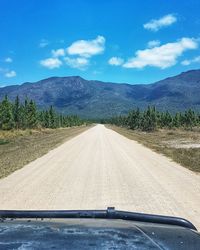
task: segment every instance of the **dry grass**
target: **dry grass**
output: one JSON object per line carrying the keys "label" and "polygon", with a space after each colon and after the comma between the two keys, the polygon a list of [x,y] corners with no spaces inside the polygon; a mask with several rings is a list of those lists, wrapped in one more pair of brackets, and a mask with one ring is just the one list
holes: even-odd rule
{"label": "dry grass", "polygon": [[175,130],[160,130],[155,132],[149,133],[139,131],[135,131],[128,129],[120,127],[112,126],[108,126],[108,127],[130,139],[135,140],[144,145],[152,149],[157,152],[164,154],[172,159],[176,162],[189,169],[196,172],[200,172],[200,148],[192,148],[190,147],[186,148],[182,148],[182,142],[196,145],[200,144],[200,130],[192,131],[188,131],[179,129]]}
{"label": "dry grass", "polygon": [[54,129],[29,130],[0,131],[0,179],[7,176],[16,170],[23,167],[26,164],[40,157],[46,153],[50,150],[54,148],[73,137],[88,129],[88,126],[83,126],[79,127],[66,128]]}

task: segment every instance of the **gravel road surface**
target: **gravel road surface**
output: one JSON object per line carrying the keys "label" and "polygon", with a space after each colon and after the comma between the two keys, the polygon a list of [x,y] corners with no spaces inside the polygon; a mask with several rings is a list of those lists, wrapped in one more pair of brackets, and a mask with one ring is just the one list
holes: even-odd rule
{"label": "gravel road surface", "polygon": [[200,175],[192,172],[180,166],[164,156],[158,154],[136,142],[128,139],[117,133],[101,125],[97,125],[70,140],[53,150],[5,178],[0,181],[0,209],[104,209],[109,206],[113,206],[119,210],[123,210],[177,216],[180,216],[190,220],[200,230]]}

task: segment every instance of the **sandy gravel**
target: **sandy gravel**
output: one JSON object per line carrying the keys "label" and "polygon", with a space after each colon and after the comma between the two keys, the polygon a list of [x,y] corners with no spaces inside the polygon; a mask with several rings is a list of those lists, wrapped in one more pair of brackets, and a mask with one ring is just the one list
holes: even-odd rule
{"label": "sandy gravel", "polygon": [[114,206],[118,209],[184,217],[190,220],[200,229],[200,176],[182,167],[163,156],[137,143],[126,138],[111,130],[106,128],[102,125],[97,125],[63,144],[42,157],[34,161],[0,181],[0,209],[104,209],[109,206]]}
{"label": "sandy gravel", "polygon": [[165,144],[170,147],[175,148],[184,148],[188,149],[193,148],[200,148],[200,143],[198,142],[193,143],[195,142],[193,141],[182,139],[178,139],[180,140],[174,140],[164,141]]}

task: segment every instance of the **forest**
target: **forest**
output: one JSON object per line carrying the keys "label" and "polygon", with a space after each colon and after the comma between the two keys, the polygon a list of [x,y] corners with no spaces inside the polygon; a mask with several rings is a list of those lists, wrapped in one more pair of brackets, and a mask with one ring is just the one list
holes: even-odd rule
{"label": "forest", "polygon": [[[7,94],[0,103],[0,129],[3,130],[19,129],[48,128],[54,128],[65,127],[78,126],[83,125],[85,121],[76,115],[66,115],[60,114],[54,110],[52,106],[45,110],[39,110],[35,102],[26,98],[22,103],[18,97],[18,95],[12,103],[7,96]],[[165,128],[169,129],[176,128],[181,128],[192,129],[195,127],[200,127],[200,114],[190,109],[183,112],[179,112],[172,114],[167,111],[163,112],[159,111],[154,107],[149,106],[146,110],[140,110],[139,108],[131,110],[127,115],[121,115],[117,116],[107,119],[103,119],[99,122],[103,123],[126,127],[135,130],[149,131],[154,131],[160,128]]]}
{"label": "forest", "polygon": [[149,107],[145,110],[140,110],[139,108],[132,110],[127,114],[129,115],[111,117],[113,118],[106,120],[102,120],[102,123],[107,123],[119,126],[121,126],[129,128],[133,130],[135,130],[150,131],[148,132],[154,131],[160,128],[165,128],[169,129],[178,128],[192,129],[196,127],[200,127],[200,114],[196,112],[191,109],[187,110],[184,112],[178,112],[174,114],[171,114],[171,113],[167,111],[163,112],[159,111],[154,107]]}
{"label": "forest", "polygon": [[17,95],[13,103],[10,101],[7,94],[0,103],[0,130],[23,129],[46,128],[56,128],[63,127],[80,126],[85,122],[76,115],[65,115],[57,113],[52,106],[45,110],[39,110],[35,102],[26,98],[22,103]]}

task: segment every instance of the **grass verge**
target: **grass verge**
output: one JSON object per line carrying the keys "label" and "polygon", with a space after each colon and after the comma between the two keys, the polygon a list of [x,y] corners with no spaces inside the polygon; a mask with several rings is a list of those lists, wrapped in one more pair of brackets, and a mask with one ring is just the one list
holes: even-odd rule
{"label": "grass verge", "polygon": [[89,126],[83,126],[79,127],[64,128],[54,129],[29,130],[0,131],[0,178],[6,177],[17,169],[21,168],[28,163],[47,153],[47,152],[73,137],[81,133],[89,128]]}
{"label": "grass verge", "polygon": [[145,146],[146,146],[159,153],[161,153],[170,158],[181,165],[191,170],[196,172],[200,172],[200,148],[194,148],[190,147],[186,148],[176,147],[178,142],[184,141],[192,143],[200,143],[200,135],[199,131],[188,131],[179,129],[175,130],[159,130],[155,132],[149,133],[138,131],[134,131],[126,128],[108,125],[107,127],[130,139],[137,141]]}

